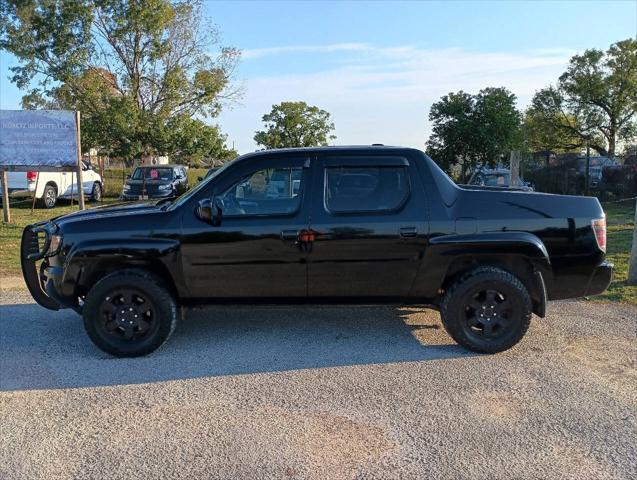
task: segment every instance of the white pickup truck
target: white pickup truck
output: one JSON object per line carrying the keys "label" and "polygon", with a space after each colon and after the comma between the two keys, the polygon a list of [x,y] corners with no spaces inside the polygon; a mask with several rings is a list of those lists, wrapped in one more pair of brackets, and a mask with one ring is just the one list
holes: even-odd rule
{"label": "white pickup truck", "polygon": [[[29,171],[27,172],[8,172],[8,188],[10,197],[35,197],[44,208],[53,208],[56,204],[58,198],[78,198],[77,172],[43,172]],[[101,200],[103,183],[101,176],[87,163],[83,162],[83,168],[82,177],[84,194],[92,200],[97,201]]]}

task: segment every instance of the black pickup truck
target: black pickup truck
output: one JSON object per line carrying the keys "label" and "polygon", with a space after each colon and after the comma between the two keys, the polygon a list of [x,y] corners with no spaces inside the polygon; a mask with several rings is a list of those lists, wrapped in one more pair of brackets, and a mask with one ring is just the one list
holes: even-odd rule
{"label": "black pickup truck", "polygon": [[445,327],[453,339],[470,350],[492,353],[508,349],[520,340],[528,328],[532,313],[544,317],[547,301],[602,293],[611,282],[612,266],[605,262],[606,235],[605,214],[596,198],[551,195],[491,187],[458,186],[423,152],[406,148],[375,146],[270,150],[244,155],[223,167],[177,200],[99,208],[70,214],[27,227],[22,235],[21,258],[24,277],[34,300],[48,309],[71,308],[82,314],[87,333],[98,347],[115,356],[147,355],[164,343],[173,331],[183,307],[197,302],[342,303],[397,303],[427,305],[439,309]]}

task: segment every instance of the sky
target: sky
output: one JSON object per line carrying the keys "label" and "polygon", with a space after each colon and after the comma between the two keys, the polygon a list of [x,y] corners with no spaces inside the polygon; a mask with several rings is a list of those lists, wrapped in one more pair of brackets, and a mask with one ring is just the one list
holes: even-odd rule
{"label": "sky", "polygon": [[[226,107],[219,117],[205,121],[219,125],[228,137],[228,144],[243,153],[257,149],[252,136],[262,125],[261,117],[276,103],[301,100],[329,111],[335,125],[336,145],[380,143],[424,148],[431,126],[427,118],[431,104],[450,91],[476,92],[483,88],[504,86],[517,95],[520,109],[527,106],[535,91],[556,81],[572,55],[588,48],[605,49],[616,41],[637,36],[637,0],[615,1],[469,1],[375,2],[209,1],[204,2],[204,13],[220,28],[223,45],[239,48],[243,53],[234,81],[243,87],[243,97],[238,103]],[[0,109],[18,108],[22,93],[7,80],[8,68],[18,61],[6,52],[0,52]]]}

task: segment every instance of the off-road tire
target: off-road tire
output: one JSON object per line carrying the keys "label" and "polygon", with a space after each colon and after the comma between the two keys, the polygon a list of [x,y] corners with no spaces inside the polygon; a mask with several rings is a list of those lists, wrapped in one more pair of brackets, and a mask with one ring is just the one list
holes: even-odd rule
{"label": "off-road tire", "polygon": [[[154,351],[164,344],[176,328],[179,312],[175,298],[166,287],[160,278],[147,271],[131,269],[113,273],[106,276],[97,282],[87,294],[83,308],[83,321],[86,332],[95,345],[105,352],[117,357],[136,357],[146,355]],[[137,292],[138,297],[146,297],[153,307],[153,326],[147,337],[139,339],[113,338],[114,334],[106,331],[105,321],[104,304],[112,295],[123,290]]]}
{"label": "off-road tire", "polygon": [[[465,274],[448,288],[443,297],[440,310],[443,325],[450,336],[460,345],[472,351],[483,353],[495,353],[507,350],[519,342],[529,328],[532,312],[532,302],[527,289],[517,277],[506,271],[493,267],[480,267]],[[468,317],[479,317],[469,305],[475,299],[474,295],[480,295],[482,291],[487,292],[493,291],[501,292],[501,298],[511,302],[511,313],[505,326],[501,327],[500,336],[496,338],[486,338],[482,325],[475,327],[470,327]]]}

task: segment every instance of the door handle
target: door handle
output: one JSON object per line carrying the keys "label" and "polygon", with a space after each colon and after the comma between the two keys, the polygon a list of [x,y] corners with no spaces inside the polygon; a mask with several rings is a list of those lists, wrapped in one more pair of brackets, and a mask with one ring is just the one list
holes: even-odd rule
{"label": "door handle", "polygon": [[409,226],[405,227],[400,227],[399,232],[400,236],[406,238],[412,237],[416,237],[417,235],[417,228],[413,226]]}
{"label": "door handle", "polygon": [[299,235],[299,231],[297,230],[284,230],[282,231],[281,232],[281,240],[285,241],[296,240],[297,240]]}

